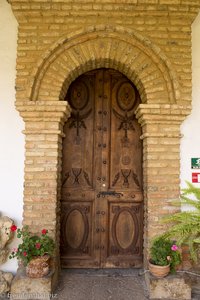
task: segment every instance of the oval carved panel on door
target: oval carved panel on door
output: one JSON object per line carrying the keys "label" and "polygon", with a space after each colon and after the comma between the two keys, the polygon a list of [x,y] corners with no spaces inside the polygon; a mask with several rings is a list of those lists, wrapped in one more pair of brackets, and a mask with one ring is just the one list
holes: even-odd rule
{"label": "oval carved panel on door", "polygon": [[117,215],[115,222],[113,219],[114,227],[113,232],[114,238],[119,247],[124,250],[128,249],[133,243],[133,241],[135,234],[135,226],[132,214],[130,213],[129,208],[123,208],[123,210]]}
{"label": "oval carved panel on door", "polygon": [[66,98],[72,109],[71,116],[64,126],[62,173],[61,208],[61,263],[63,267],[76,268],[125,268],[135,266],[142,267],[143,217],[142,168],[142,152],[141,129],[135,117],[135,109],[140,102],[140,98],[136,88],[127,78],[117,71],[110,69],[98,69],[83,74],[73,82],[69,88]]}
{"label": "oval carved panel on door", "polygon": [[[112,244],[111,249],[112,253],[114,248],[116,253],[116,250],[118,254],[130,254],[138,251],[138,248],[136,247],[138,240],[139,234],[139,225],[137,215],[135,211],[140,212],[139,206],[137,205],[131,206],[130,207],[130,203],[128,203],[124,203],[123,206],[112,206],[112,214],[114,215],[111,219],[112,232],[112,236],[110,240]],[[125,205],[128,204],[129,206]]]}
{"label": "oval carved panel on door", "polygon": [[74,249],[78,249],[83,244],[83,240],[87,240],[87,237],[84,238],[85,232],[87,232],[87,230],[85,228],[85,224],[87,221],[88,220],[84,220],[83,214],[77,209],[73,209],[68,215],[65,225],[66,238],[65,240],[66,242],[69,246],[70,247]]}

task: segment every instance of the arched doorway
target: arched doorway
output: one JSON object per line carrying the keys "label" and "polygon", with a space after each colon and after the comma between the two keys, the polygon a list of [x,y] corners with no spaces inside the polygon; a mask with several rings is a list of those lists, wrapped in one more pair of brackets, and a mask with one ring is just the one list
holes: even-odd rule
{"label": "arched doorway", "polygon": [[142,143],[140,139],[141,129],[135,117],[134,111],[140,102],[140,97],[134,85],[123,75],[117,71],[110,69],[98,69],[83,74],[74,81],[69,88],[66,98],[72,109],[72,113],[64,128],[65,137],[63,141],[63,159],[61,209],[61,263],[63,267],[78,268],[116,268],[141,267],[142,263],[143,241],[143,209],[142,176]]}

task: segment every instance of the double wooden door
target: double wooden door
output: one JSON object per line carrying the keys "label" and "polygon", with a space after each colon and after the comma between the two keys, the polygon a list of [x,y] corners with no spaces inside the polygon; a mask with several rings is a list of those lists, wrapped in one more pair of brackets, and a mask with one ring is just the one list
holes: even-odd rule
{"label": "double wooden door", "polygon": [[143,215],[142,172],[142,143],[140,139],[141,131],[134,114],[135,109],[139,103],[139,95],[131,82],[119,72],[109,69],[99,69],[84,74],[72,83],[66,97],[72,109],[72,113],[64,128],[65,136],[63,143],[63,152],[61,204],[61,263],[63,267],[76,268],[115,268],[142,267]]}

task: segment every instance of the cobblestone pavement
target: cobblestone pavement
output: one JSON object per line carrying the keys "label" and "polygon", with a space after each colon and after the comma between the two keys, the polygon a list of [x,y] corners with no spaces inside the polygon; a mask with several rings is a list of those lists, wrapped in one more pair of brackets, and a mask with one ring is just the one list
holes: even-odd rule
{"label": "cobblestone pavement", "polygon": [[144,280],[144,276],[139,275],[141,271],[136,269],[134,270],[119,270],[115,269],[109,270],[90,270],[86,269],[82,270],[80,269],[78,270],[62,270],[58,286],[55,292],[56,296],[56,300],[123,300],[144,300],[148,299],[147,295],[147,291]]}

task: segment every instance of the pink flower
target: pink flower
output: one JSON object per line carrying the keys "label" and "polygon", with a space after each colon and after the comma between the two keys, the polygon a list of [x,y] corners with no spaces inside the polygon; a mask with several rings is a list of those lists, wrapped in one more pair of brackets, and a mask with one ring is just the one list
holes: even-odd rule
{"label": "pink flower", "polygon": [[18,252],[18,248],[13,248],[13,252],[17,253]]}
{"label": "pink flower", "polygon": [[40,249],[41,245],[40,243],[36,243],[35,247],[38,249]]}
{"label": "pink flower", "polygon": [[27,256],[27,252],[25,250],[23,253],[23,256]]}
{"label": "pink flower", "polygon": [[17,227],[14,223],[10,228],[11,231],[13,232],[17,230]]}
{"label": "pink flower", "polygon": [[44,236],[47,232],[47,231],[48,230],[44,229],[41,231]]}
{"label": "pink flower", "polygon": [[173,246],[172,244],[171,250],[173,251],[177,251],[178,250],[178,246],[174,244]]}

